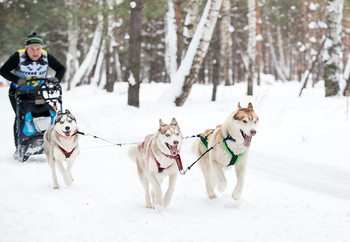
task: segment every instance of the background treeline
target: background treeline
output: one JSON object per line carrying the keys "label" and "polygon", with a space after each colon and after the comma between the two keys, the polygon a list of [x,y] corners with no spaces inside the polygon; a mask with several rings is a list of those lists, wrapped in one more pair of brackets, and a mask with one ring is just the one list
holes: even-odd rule
{"label": "background treeline", "polygon": [[[0,4],[0,49],[0,65],[15,51],[24,47],[24,37],[35,31],[44,38],[45,48],[67,66],[65,81],[70,83],[69,87],[87,84],[94,84],[113,92],[113,82],[128,81],[127,71],[129,64],[130,14],[133,1],[91,0],[66,0],[62,1],[40,0],[2,0]],[[260,73],[271,74],[281,81],[301,80],[303,75],[313,64],[312,73],[309,80],[316,82],[323,79],[323,68],[321,55],[318,55],[323,47],[323,38],[327,33],[326,14],[327,0],[257,0],[255,9],[256,17],[256,56],[255,67],[257,84],[260,80]],[[232,85],[237,82],[246,81],[248,64],[247,48],[248,42],[248,0],[224,0],[208,50],[202,64],[198,77],[199,83],[225,83],[225,85]],[[167,55],[166,40],[167,29],[166,18],[168,11],[168,3],[164,0],[142,0],[140,40],[140,81],[145,82],[170,82],[169,71],[165,59]],[[203,0],[173,0],[176,26],[177,66],[179,66],[193,35],[207,1]],[[345,68],[349,59],[350,43],[350,0],[344,2],[342,29],[342,72]]]}

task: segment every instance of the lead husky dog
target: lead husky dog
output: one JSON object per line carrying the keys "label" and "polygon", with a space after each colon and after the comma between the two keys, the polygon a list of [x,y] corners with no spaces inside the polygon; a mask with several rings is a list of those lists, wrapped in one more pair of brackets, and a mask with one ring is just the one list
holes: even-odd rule
{"label": "lead husky dog", "polygon": [[[47,160],[51,170],[53,182],[53,189],[59,189],[60,187],[58,183],[55,167],[57,166],[61,173],[67,186],[71,186],[73,179],[71,171],[74,162],[79,152],[77,129],[77,123],[75,118],[67,109],[64,113],[58,112],[57,116],[53,125],[52,125],[45,131],[44,136],[44,149]],[[65,168],[62,162],[65,158],[67,162],[67,168]]]}
{"label": "lead husky dog", "polygon": [[[165,124],[160,118],[159,123],[159,128],[155,134],[146,136],[144,141],[136,146],[130,148],[128,152],[129,157],[136,162],[138,174],[145,191],[146,208],[155,208],[155,206],[160,205],[165,207],[169,205],[174,191],[178,169],[182,170],[181,160],[179,155],[182,144],[183,138],[180,128],[175,118],[173,118],[170,124]],[[166,176],[169,176],[169,185],[164,197],[163,196],[161,188],[162,182]],[[152,202],[149,189],[149,184],[153,186],[152,193]]]}
{"label": "lead husky dog", "polygon": [[227,185],[227,181],[224,172],[229,167],[234,165],[237,179],[237,183],[231,197],[236,200],[240,198],[244,183],[248,153],[252,138],[256,133],[256,127],[259,119],[254,111],[253,106],[250,102],[247,108],[242,108],[238,102],[238,110],[232,113],[223,124],[218,126],[213,130],[207,130],[200,135],[200,139],[195,140],[192,146],[192,152],[198,157],[211,147],[215,146],[214,149],[200,159],[199,163],[205,178],[205,183],[208,197],[212,199],[217,197],[215,193],[215,186],[221,193],[225,190]]}

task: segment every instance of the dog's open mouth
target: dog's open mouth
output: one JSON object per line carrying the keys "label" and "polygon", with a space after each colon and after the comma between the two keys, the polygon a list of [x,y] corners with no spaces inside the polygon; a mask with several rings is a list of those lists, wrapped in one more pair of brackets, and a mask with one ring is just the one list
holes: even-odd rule
{"label": "dog's open mouth", "polygon": [[245,134],[243,130],[240,130],[241,133],[244,139],[244,145],[245,147],[249,147],[251,143],[252,137],[253,136],[250,136],[246,134]]}
{"label": "dog's open mouth", "polygon": [[65,131],[63,132],[67,138],[68,137],[70,136],[70,131]]}
{"label": "dog's open mouth", "polygon": [[167,143],[165,143],[168,148],[169,149],[171,154],[173,155],[177,155],[178,151],[177,145],[175,145],[173,146]]}

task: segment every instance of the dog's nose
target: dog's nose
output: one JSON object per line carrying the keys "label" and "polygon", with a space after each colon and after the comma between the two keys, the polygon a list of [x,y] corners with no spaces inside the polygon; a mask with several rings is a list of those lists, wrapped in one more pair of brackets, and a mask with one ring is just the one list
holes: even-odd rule
{"label": "dog's nose", "polygon": [[178,145],[179,143],[180,142],[176,140],[174,141],[173,142],[174,145]]}
{"label": "dog's nose", "polygon": [[71,129],[69,128],[71,127],[67,126],[65,128],[67,131]]}
{"label": "dog's nose", "polygon": [[256,130],[251,130],[250,132],[251,136],[257,135],[256,134]]}

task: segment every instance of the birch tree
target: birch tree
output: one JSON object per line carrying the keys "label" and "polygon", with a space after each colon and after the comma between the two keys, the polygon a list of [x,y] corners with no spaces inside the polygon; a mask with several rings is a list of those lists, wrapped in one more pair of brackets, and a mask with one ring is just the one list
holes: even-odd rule
{"label": "birch tree", "polygon": [[166,48],[165,59],[165,63],[167,70],[167,72],[170,78],[171,83],[173,79],[173,75],[176,73],[177,69],[177,39],[176,30],[175,15],[174,6],[172,0],[167,0],[168,7],[168,11],[166,14],[165,24],[166,28],[165,35],[166,33],[165,42]]}
{"label": "birch tree", "polygon": [[78,37],[79,32],[78,30],[77,15],[74,13],[76,12],[79,1],[75,2],[72,0],[66,0],[65,5],[72,10],[71,11],[67,13],[69,19],[68,23],[67,36],[68,45],[68,49],[66,57],[66,72],[65,79],[67,80],[68,84],[68,85],[67,89],[70,90],[71,86],[71,79],[72,79],[75,72],[79,65],[78,60],[77,52],[78,48],[78,41],[79,35]]}
{"label": "birch tree", "polygon": [[337,95],[339,91],[339,84],[341,76],[340,74],[342,63],[341,39],[342,29],[342,15],[344,0],[328,0],[326,8],[327,8],[327,32],[326,36],[325,51],[323,57],[324,74],[325,88],[325,97]]}
{"label": "birch tree", "polygon": [[231,28],[232,30],[231,21],[231,5],[230,0],[223,0],[222,8],[222,12],[221,16],[222,16],[220,24],[220,45],[221,49],[220,51],[223,58],[223,70],[225,85],[227,86],[233,83],[232,72],[232,47]]}
{"label": "birch tree", "polygon": [[84,60],[75,74],[72,81],[72,85],[77,85],[83,82],[85,78],[89,75],[96,61],[101,42],[103,29],[103,16],[100,12],[98,15],[98,20],[92,43],[86,56]]}
{"label": "birch tree", "polygon": [[[187,72],[182,88],[182,92],[175,100],[176,106],[181,106],[184,104],[188,97],[192,86],[196,80],[202,63],[208,49],[213,33],[219,13],[220,8],[223,0],[208,0],[207,4],[204,11],[203,15],[199,24],[196,31],[198,44],[196,46],[196,40],[194,37],[192,40],[186,54],[188,53],[192,63],[189,73]],[[189,52],[193,51],[195,49],[194,54],[192,59],[190,56],[191,55]],[[182,62],[180,67],[189,63]],[[191,47],[193,48],[191,51]]]}
{"label": "birch tree", "polygon": [[253,90],[254,70],[255,65],[256,47],[256,17],[255,4],[255,0],[248,0],[248,9],[249,13],[248,24],[249,29],[248,38],[248,80],[247,95],[253,95]]}

